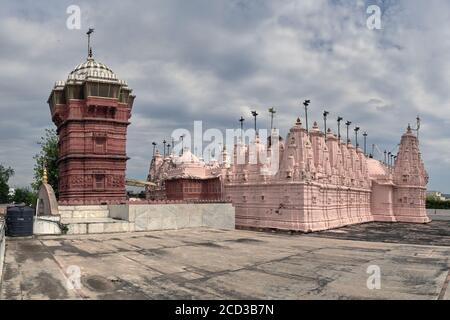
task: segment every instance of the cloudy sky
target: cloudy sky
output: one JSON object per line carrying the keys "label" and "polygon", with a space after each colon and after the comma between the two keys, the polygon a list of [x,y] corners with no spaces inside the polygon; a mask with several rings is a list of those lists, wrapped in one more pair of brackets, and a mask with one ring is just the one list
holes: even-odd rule
{"label": "cloudy sky", "polygon": [[[32,178],[33,156],[39,149],[36,143],[46,128],[53,128],[46,102],[55,80],[64,80],[75,66],[86,59],[86,31],[90,26],[96,29],[93,41],[95,58],[109,66],[132,87],[137,97],[129,130],[127,150],[130,157],[127,175],[134,178],[146,179],[152,150],[151,141],[163,141],[176,128],[192,128],[194,120],[203,120],[204,128],[237,128],[239,116],[243,115],[250,120],[250,109],[260,110],[260,127],[268,124],[267,108],[274,105],[278,110],[276,124],[284,136],[298,115],[304,116],[299,103],[307,98],[312,100],[311,118],[319,120],[324,109],[331,112],[330,118],[334,119],[339,115],[354,122],[369,133],[369,144],[376,143],[382,151],[394,149],[408,123],[414,124],[418,114],[422,117],[421,148],[430,179],[429,188],[450,192],[450,2],[443,0],[365,1],[359,0],[238,0],[72,1],[1,1],[0,22],[0,163],[15,168],[14,186],[28,186]],[[382,30],[369,30],[366,25],[368,5],[379,4],[382,14]],[[73,3],[81,7],[81,30],[70,30],[66,27],[67,7]]]}

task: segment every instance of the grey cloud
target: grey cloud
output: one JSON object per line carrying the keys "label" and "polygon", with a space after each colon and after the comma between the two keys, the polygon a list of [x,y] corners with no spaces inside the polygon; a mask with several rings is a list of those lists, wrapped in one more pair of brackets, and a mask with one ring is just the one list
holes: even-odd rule
{"label": "grey cloud", "polygon": [[[12,183],[26,186],[31,180],[33,162],[32,157],[38,150],[36,142],[46,127],[53,127],[46,102],[54,81],[65,78],[72,68],[86,58],[85,29],[92,25],[97,29],[93,39],[95,57],[109,66],[133,88],[137,97],[128,137],[128,175],[137,178],[146,178],[151,154],[151,142],[168,138],[174,128],[192,128],[193,120],[205,120],[205,128],[216,127],[220,129],[238,126],[237,120],[242,114],[250,121],[249,110],[255,108],[260,111],[259,126],[268,126],[267,107],[274,106],[279,110],[275,123],[285,135],[297,116],[302,115],[301,99],[312,99],[311,118],[320,121],[323,108],[331,112],[330,119],[339,115],[349,119],[369,132],[369,142],[378,144],[383,150],[395,147],[408,122],[414,122],[417,114],[423,117],[421,143],[426,164],[431,176],[430,188],[450,192],[447,182],[450,178],[448,145],[450,133],[446,128],[450,121],[449,97],[450,63],[446,57],[450,49],[449,22],[446,16],[450,6],[447,1],[375,1],[383,10],[383,30],[371,31],[365,27],[366,7],[374,1],[335,1],[317,0],[261,1],[257,0],[127,1],[114,0],[106,2],[81,1],[83,30],[73,31],[65,29],[66,9],[73,1],[3,1],[0,16],[0,112],[0,162],[15,166],[17,174]],[[335,130],[335,120],[330,120],[330,125]]]}

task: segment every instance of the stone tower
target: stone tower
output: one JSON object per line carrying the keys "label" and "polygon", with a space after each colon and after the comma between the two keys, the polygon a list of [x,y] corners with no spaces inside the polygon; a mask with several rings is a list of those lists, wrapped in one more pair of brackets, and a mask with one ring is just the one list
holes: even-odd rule
{"label": "stone tower", "polygon": [[397,221],[403,222],[426,223],[430,221],[426,213],[425,203],[426,199],[426,186],[428,182],[428,176],[421,158],[418,139],[413,133],[409,125],[407,131],[402,137],[393,173],[394,186],[393,203],[393,211]]}
{"label": "stone tower", "polygon": [[126,139],[127,129],[135,96],[132,95],[132,91],[124,81],[118,79],[116,75],[110,68],[94,59],[90,50],[87,60],[76,67],[69,75],[66,81],[60,81],[55,84],[48,100],[51,112],[52,119],[56,126],[59,139],[59,157],[58,161],[59,175],[59,204],[92,204],[121,203],[126,201],[125,178],[126,163],[128,159],[126,153]]}

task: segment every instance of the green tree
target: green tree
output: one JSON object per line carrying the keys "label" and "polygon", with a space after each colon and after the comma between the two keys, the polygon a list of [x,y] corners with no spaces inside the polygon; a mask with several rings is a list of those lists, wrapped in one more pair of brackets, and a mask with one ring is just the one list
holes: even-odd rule
{"label": "green tree", "polygon": [[429,209],[450,209],[450,200],[441,200],[435,197],[431,196],[427,196],[426,203],[426,208]]}
{"label": "green tree", "polygon": [[12,196],[12,201],[16,204],[22,204],[22,203],[28,206],[34,207],[36,206],[37,198],[37,193],[32,191],[28,188],[17,188],[13,197]]}
{"label": "green tree", "polygon": [[58,169],[57,165],[58,155],[58,135],[54,129],[46,129],[45,134],[38,143],[41,147],[41,151],[34,156],[35,161],[34,172],[34,179],[32,185],[33,190],[37,192],[39,189],[42,182],[43,172],[44,165],[46,165],[48,174],[48,183],[52,186],[55,191],[56,196],[58,196]]}
{"label": "green tree", "polygon": [[13,169],[9,167],[7,168],[0,164],[0,203],[9,203],[10,199],[9,198],[9,186],[8,184],[10,177],[14,175],[14,171]]}

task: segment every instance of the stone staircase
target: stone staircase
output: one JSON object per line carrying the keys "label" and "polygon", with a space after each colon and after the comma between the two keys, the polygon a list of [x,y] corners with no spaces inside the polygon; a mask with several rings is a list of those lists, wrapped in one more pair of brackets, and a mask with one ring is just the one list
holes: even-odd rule
{"label": "stone staircase", "polygon": [[91,205],[89,206],[59,206],[59,212],[61,216],[61,223],[67,225],[68,229],[67,234],[87,234],[110,233],[129,232],[134,230],[134,224],[126,221],[109,218],[109,211],[107,206],[99,205]]}

